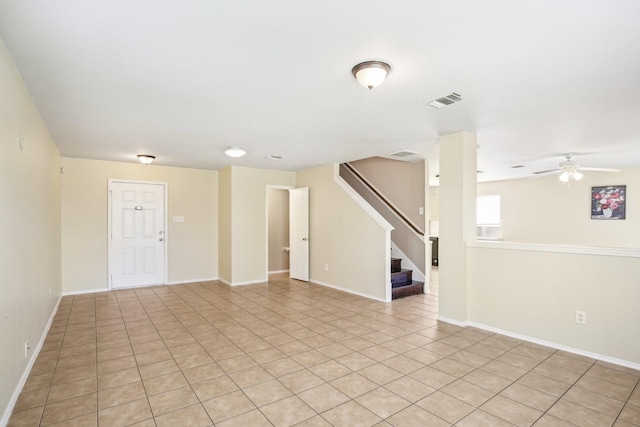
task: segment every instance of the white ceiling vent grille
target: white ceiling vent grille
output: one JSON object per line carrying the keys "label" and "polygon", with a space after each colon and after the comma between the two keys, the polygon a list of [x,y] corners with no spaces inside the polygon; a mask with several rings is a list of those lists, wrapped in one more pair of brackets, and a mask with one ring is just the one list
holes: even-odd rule
{"label": "white ceiling vent grille", "polygon": [[406,157],[418,154],[417,152],[408,150],[400,150],[402,151],[393,152],[388,154],[389,156],[402,157]]}
{"label": "white ceiling vent grille", "polygon": [[434,99],[426,102],[426,104],[439,109],[452,104],[462,101],[464,98],[459,94],[452,92],[451,94]]}

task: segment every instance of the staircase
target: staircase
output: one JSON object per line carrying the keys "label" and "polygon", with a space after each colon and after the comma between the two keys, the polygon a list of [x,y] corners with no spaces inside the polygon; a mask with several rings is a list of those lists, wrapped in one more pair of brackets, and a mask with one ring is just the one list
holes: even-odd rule
{"label": "staircase", "polygon": [[392,295],[392,299],[396,299],[413,295],[421,294],[423,293],[424,283],[415,281],[412,280],[412,270],[406,269],[402,269],[401,264],[401,258],[391,258],[391,275]]}

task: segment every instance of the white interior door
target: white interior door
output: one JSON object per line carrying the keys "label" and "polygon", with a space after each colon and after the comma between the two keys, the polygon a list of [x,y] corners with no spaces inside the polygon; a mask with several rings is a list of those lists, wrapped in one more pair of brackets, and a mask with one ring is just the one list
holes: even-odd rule
{"label": "white interior door", "polygon": [[296,279],[305,281],[309,281],[309,238],[308,187],[290,189],[290,219],[290,277]]}
{"label": "white interior door", "polygon": [[165,184],[110,182],[111,206],[110,219],[111,217],[109,269],[111,288],[119,288],[152,285],[165,283]]}

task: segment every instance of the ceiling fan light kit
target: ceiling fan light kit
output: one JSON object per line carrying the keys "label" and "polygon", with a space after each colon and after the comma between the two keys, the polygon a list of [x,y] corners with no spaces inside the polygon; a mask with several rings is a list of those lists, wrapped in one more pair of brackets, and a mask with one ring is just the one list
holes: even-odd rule
{"label": "ceiling fan light kit", "polygon": [[558,164],[558,168],[554,169],[533,172],[533,174],[541,176],[560,173],[559,180],[563,183],[568,184],[572,181],[580,181],[585,176],[579,171],[581,170],[603,172],[620,172],[620,169],[588,167],[582,167],[577,163],[571,160],[575,153],[568,153],[564,155],[566,160]]}
{"label": "ceiling fan light kit", "polygon": [[559,177],[559,180],[564,183],[568,183],[573,180],[573,181],[577,181],[581,180],[584,176],[584,175],[576,170],[564,170]]}

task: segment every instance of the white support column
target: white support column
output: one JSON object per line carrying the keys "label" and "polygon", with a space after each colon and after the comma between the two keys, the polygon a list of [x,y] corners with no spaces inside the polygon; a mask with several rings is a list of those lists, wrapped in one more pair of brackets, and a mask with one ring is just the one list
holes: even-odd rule
{"label": "white support column", "polygon": [[425,277],[423,289],[424,293],[430,293],[431,264],[432,250],[429,238],[429,223],[430,201],[429,172],[429,162],[427,158],[424,162],[424,182],[425,192],[424,196],[423,217],[424,224],[423,229],[425,232],[424,238],[425,250],[425,266],[424,270]]}
{"label": "white support column", "polygon": [[477,143],[475,134],[462,132],[441,137],[440,141],[439,236],[439,316],[445,320],[461,323],[468,322],[467,257],[466,241],[475,239],[477,179]]}

